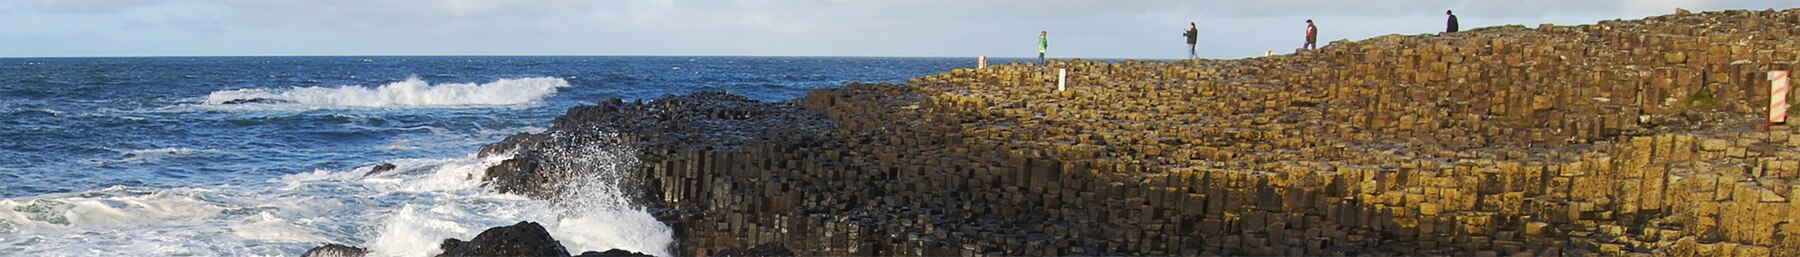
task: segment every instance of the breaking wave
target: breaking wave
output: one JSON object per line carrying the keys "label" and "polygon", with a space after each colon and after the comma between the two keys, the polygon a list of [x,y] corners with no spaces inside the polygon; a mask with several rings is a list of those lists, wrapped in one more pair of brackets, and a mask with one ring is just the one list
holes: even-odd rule
{"label": "breaking wave", "polygon": [[537,102],[555,93],[560,89],[572,86],[562,78],[544,77],[513,79],[500,79],[493,82],[477,84],[465,83],[430,84],[416,77],[371,88],[355,85],[349,85],[332,88],[320,87],[296,87],[285,89],[270,89],[260,88],[217,91],[210,93],[203,102],[208,105],[264,104],[269,105],[299,105],[317,107],[343,107],[366,108],[403,107],[496,106],[501,105],[517,105]]}
{"label": "breaking wave", "polygon": [[[669,246],[673,241],[672,230],[643,209],[625,205],[617,180],[593,176],[568,178],[590,192],[565,195],[557,201],[532,199],[517,195],[497,193],[480,180],[485,170],[510,156],[470,157],[457,158],[387,160],[396,168],[378,173],[368,166],[338,171],[326,170],[293,174],[269,180],[269,184],[165,189],[118,186],[101,190],[47,195],[18,199],[0,199],[0,256],[17,255],[32,256],[140,255],[149,256],[290,256],[327,242],[364,246],[375,256],[429,256],[439,253],[438,244],[447,238],[469,239],[489,227],[509,225],[522,221],[537,221],[571,251],[602,251],[614,248],[670,257]],[[592,148],[570,154],[587,154],[566,167],[615,176],[633,160],[617,148]]]}

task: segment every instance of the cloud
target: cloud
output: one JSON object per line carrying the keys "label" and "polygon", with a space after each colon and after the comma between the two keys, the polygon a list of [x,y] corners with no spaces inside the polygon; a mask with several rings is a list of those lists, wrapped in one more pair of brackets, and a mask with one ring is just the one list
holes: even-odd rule
{"label": "cloud", "polygon": [[100,14],[115,13],[132,9],[159,5],[167,3],[163,1],[139,0],[28,0],[28,4],[36,10],[56,14]]}

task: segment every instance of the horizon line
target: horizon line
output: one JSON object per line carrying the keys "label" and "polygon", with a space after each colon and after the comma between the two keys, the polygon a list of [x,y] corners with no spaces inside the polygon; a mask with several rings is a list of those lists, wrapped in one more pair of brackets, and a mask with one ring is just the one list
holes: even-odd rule
{"label": "horizon line", "polygon": [[[943,58],[948,59],[965,58],[974,59],[980,56],[907,56],[843,55],[839,56],[825,55],[662,55],[646,54],[642,55],[626,54],[602,55],[557,55],[547,54],[493,55],[476,54],[466,55],[433,55],[429,54],[419,55],[398,54],[392,55],[375,54],[363,55],[328,55],[319,55],[119,55],[113,56],[99,55],[77,56],[0,56],[0,59],[29,59],[90,58],[235,58],[258,57],[736,57],[759,58]],[[1060,58],[1047,58],[1055,60],[1071,60],[1075,59],[1090,60],[1181,60],[1185,58],[1145,58],[1123,57],[1064,57]],[[1036,56],[985,56],[991,59],[1036,59]]]}

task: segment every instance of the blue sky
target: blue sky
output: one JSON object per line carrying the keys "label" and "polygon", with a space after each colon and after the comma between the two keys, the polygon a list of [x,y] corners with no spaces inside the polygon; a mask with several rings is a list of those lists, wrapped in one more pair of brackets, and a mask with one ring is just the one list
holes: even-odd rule
{"label": "blue sky", "polygon": [[1235,58],[1261,55],[1264,51],[1289,52],[1301,45],[1305,19],[1318,21],[1322,43],[1343,39],[1362,39],[1381,35],[1434,33],[1443,29],[1445,9],[1455,9],[1464,29],[1507,24],[1588,24],[1611,19],[1633,19],[1671,13],[1677,6],[1695,10],[1797,8],[1800,1],[1780,0],[1249,0],[731,0],[708,1],[651,0],[0,0],[0,57],[81,56],[438,55],[738,55],[761,56],[1033,56],[1037,31],[1049,30],[1052,58],[1181,58],[1187,54],[1181,34],[1188,22],[1199,22],[1201,55],[1211,58]]}

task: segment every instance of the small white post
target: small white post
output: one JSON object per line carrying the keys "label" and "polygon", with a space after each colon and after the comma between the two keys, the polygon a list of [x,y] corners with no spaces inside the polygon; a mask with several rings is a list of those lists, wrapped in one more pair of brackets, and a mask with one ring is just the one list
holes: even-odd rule
{"label": "small white post", "polygon": [[1058,84],[1057,82],[1058,87],[1057,91],[1060,92],[1065,90],[1067,72],[1066,68],[1059,68]]}
{"label": "small white post", "polygon": [[987,65],[987,57],[984,56],[986,55],[980,55],[982,56],[978,56],[978,69],[984,69]]}
{"label": "small white post", "polygon": [[1768,78],[1771,82],[1771,97],[1769,105],[1769,114],[1767,122],[1771,124],[1781,124],[1785,122],[1789,105],[1786,100],[1787,100],[1790,87],[1789,78],[1789,71],[1769,71]]}

